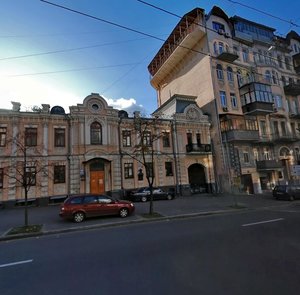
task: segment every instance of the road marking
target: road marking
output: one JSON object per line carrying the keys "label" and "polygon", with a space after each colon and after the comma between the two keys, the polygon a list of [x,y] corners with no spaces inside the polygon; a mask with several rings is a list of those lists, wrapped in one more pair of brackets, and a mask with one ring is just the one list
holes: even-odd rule
{"label": "road marking", "polygon": [[279,218],[277,219],[269,220],[258,222],[246,224],[241,225],[243,226],[243,227],[255,225],[274,222],[280,221],[285,219],[283,218]]}
{"label": "road marking", "polygon": [[28,260],[26,260],[22,261],[14,262],[0,265],[0,269],[1,268],[12,266],[23,264],[28,263],[30,263],[34,260],[32,259]]}

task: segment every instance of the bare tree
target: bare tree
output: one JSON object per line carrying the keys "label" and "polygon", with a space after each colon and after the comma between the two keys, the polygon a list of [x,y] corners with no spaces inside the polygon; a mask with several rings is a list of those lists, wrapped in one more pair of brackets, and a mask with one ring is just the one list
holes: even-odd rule
{"label": "bare tree", "polygon": [[[6,167],[4,170],[4,174],[10,178],[14,179],[18,185],[22,187],[24,191],[24,225],[27,226],[29,225],[28,218],[28,194],[31,187],[37,185],[37,175],[43,173],[44,175],[48,175],[48,166],[43,163],[41,155],[35,147],[31,147],[27,145],[26,140],[26,135],[22,136],[19,134],[7,142],[11,142],[13,152],[14,154],[10,163],[10,167]],[[15,173],[9,172],[14,169]]]}
{"label": "bare tree", "polygon": [[155,148],[155,144],[162,135],[159,131],[160,119],[158,118],[142,118],[135,114],[134,123],[134,128],[136,132],[137,136],[137,141],[133,148],[132,153],[126,153],[128,155],[142,165],[144,168],[150,192],[150,200],[149,213],[151,216],[154,212],[153,195],[153,186],[155,177],[154,170],[155,157],[158,152]]}

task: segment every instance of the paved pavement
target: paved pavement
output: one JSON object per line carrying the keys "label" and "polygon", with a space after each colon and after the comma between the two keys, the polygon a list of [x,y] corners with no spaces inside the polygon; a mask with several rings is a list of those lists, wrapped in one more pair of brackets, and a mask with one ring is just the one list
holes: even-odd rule
{"label": "paved pavement", "polygon": [[[286,201],[278,201],[273,199],[271,194],[255,195],[232,195],[220,194],[216,195],[206,194],[198,194],[189,196],[179,197],[173,200],[154,201],[154,211],[160,214],[162,217],[149,219],[142,216],[149,211],[149,203],[135,203],[136,209],[134,215],[128,217],[124,219],[116,216],[95,218],[86,220],[83,223],[77,224],[59,217],[58,213],[61,205],[50,205],[46,207],[29,207],[29,224],[39,224],[43,225],[42,230],[42,234],[51,234],[60,233],[78,230],[82,230],[106,226],[114,226],[132,223],[146,222],[161,219],[183,218],[200,215],[213,214],[217,214],[235,211],[256,209],[268,207],[278,207],[291,206],[296,204],[300,205],[299,201],[292,202]],[[0,209],[0,241],[11,239],[24,237],[24,235],[14,236],[6,236],[6,233],[12,228],[24,225],[24,207],[9,209]],[[238,204],[240,209],[233,208],[233,204]]]}

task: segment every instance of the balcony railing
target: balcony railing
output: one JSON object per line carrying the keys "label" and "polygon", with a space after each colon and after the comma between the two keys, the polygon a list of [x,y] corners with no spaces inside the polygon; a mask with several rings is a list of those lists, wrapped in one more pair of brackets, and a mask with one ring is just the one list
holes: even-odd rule
{"label": "balcony railing", "polygon": [[264,102],[254,101],[256,102],[249,103],[241,107],[244,114],[255,115],[261,115],[273,113],[274,111],[273,103],[271,102]]}
{"label": "balcony railing", "polygon": [[300,95],[300,83],[291,83],[285,86],[284,87],[284,91],[286,95],[288,95],[295,96]]}
{"label": "balcony railing", "polygon": [[229,49],[225,49],[220,51],[215,52],[217,56],[218,59],[224,61],[228,62],[232,62],[239,58],[239,57],[236,52],[233,51]]}
{"label": "balcony railing", "polygon": [[272,135],[272,140],[275,142],[294,142],[300,140],[300,137],[295,134],[281,134],[275,133],[273,134]]}
{"label": "balcony railing", "polygon": [[211,153],[212,149],[211,144],[197,144],[191,143],[193,144],[187,144],[186,147],[186,152],[189,153]]}
{"label": "balcony railing", "polygon": [[240,141],[258,141],[259,139],[259,131],[257,130],[227,130],[229,131],[222,132],[222,138],[223,142]]}
{"label": "balcony railing", "polygon": [[262,160],[260,161],[256,161],[256,164],[257,170],[274,170],[278,169],[283,168],[283,164],[281,160]]}

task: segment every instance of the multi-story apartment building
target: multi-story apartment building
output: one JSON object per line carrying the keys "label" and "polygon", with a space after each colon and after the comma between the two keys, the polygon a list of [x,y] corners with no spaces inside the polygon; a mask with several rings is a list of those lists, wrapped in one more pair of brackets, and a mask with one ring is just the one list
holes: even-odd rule
{"label": "multi-story apartment building", "polygon": [[216,179],[221,190],[230,191],[234,188],[257,193],[270,189],[278,182],[299,180],[300,140],[300,104],[300,36],[293,30],[285,38],[276,36],[274,29],[237,16],[228,17],[222,9],[214,7],[207,15],[203,9],[197,8],[189,12],[181,19],[149,65],[148,69],[151,75],[151,83],[157,92],[157,101],[159,106],[167,102],[171,94],[182,94],[195,96],[198,104],[212,119],[212,137],[217,175]]}
{"label": "multi-story apartment building", "polygon": [[149,118],[144,118],[137,112],[131,117],[124,111],[119,111],[108,106],[106,101],[98,94],[91,94],[84,99],[82,104],[70,107],[70,111],[67,115],[62,107],[43,104],[41,109],[29,112],[20,112],[20,103],[14,102],[11,110],[0,109],[0,203],[13,204],[24,199],[24,190],[18,180],[25,175],[30,181],[29,199],[47,203],[49,201],[67,194],[82,193],[108,193],[120,197],[130,190],[148,185],[145,175],[145,168],[139,154],[134,152],[140,139],[136,126],[137,122],[148,121],[147,134],[143,138],[145,146],[150,142],[154,135],[157,140],[153,141],[154,149],[154,162],[146,153],[146,160],[148,159],[154,173],[154,185],[167,188],[174,187],[181,193],[192,184],[210,190],[214,185],[214,172],[212,162],[210,131],[210,121],[195,102],[195,97],[185,96],[175,96],[162,106]]}

